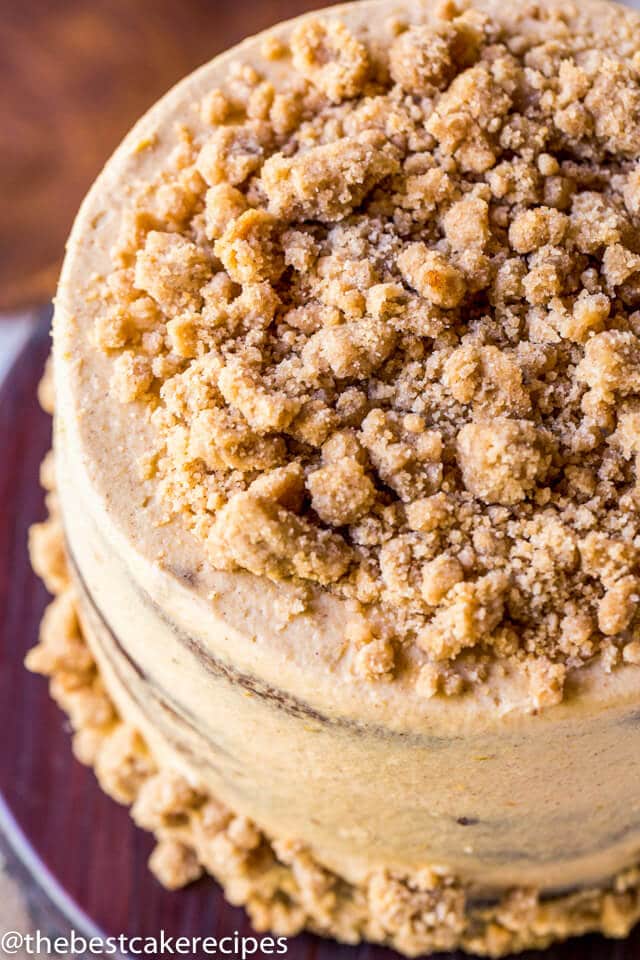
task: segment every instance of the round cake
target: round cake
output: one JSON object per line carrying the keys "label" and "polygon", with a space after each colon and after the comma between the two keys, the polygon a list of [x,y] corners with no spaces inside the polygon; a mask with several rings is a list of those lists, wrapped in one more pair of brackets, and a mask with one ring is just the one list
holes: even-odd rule
{"label": "round cake", "polygon": [[208,870],[233,902],[247,905],[254,927],[288,935],[305,927],[347,942],[382,941],[409,955],[458,947],[495,956],[593,929],[623,937],[640,915],[640,172],[640,21],[635,13],[599,0],[423,2],[368,0],[304,16],[243,43],[186,78],[139,122],[107,165],[84,202],[72,232],[56,301],[53,357],[54,455],[42,469],[52,517],[31,534],[35,567],[56,595],[28,667],[51,676],[53,694],[72,718],[76,753],[159,840],[150,866],[165,885],[179,887]]}

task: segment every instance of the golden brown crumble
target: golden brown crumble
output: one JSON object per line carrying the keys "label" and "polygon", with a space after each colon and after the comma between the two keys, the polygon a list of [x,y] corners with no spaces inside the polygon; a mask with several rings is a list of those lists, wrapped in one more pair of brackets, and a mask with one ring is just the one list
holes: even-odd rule
{"label": "golden brown crumble", "polygon": [[369,72],[369,56],[366,46],[360,42],[338,21],[323,22],[314,18],[302,22],[293,32],[291,39],[291,50],[294,67],[302,77],[309,81],[334,104],[361,94]]}
{"label": "golden brown crumble", "polygon": [[458,692],[483,677],[494,658],[525,664],[535,705],[558,701],[567,672],[601,655],[605,666],[638,661],[640,399],[640,68],[631,13],[569,4],[505,4],[502,14],[478,0],[462,10],[447,1],[427,22],[394,24],[386,45],[353,33],[336,19],[306,19],[285,42],[264,43],[265,61],[291,59],[288,84],[274,85],[255,66],[236,64],[224,89],[210,90],[199,107],[205,132],[181,131],[174,152],[151,189],[148,184],[125,216],[94,332],[95,344],[113,357],[113,393],[120,401],[144,403],[159,441],[145,476],[153,478],[166,513],[184,517],[217,566],[325,586],[350,601],[373,628],[368,641],[353,641],[356,671],[372,678],[394,675],[398,645],[412,646],[419,687],[428,695]]}

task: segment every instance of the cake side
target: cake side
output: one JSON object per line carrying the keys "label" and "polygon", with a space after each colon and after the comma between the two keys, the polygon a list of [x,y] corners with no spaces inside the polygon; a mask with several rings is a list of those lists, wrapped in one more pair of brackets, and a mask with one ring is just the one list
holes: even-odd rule
{"label": "cake side", "polygon": [[[44,617],[39,645],[28,654],[26,666],[51,678],[51,693],[69,717],[74,731],[74,750],[79,761],[94,767],[102,788],[120,803],[131,804],[135,823],[155,833],[157,843],[149,865],[161,883],[173,890],[194,880],[205,870],[222,884],[229,901],[246,907],[255,928],[291,937],[305,928],[350,944],[365,940],[384,943],[409,956],[461,947],[477,955],[499,956],[596,930],[612,937],[624,937],[640,917],[640,870],[634,866],[603,885],[543,898],[532,888],[514,888],[492,900],[481,900],[441,868],[426,869],[407,875],[382,868],[355,885],[317,863],[303,843],[266,836],[250,820],[219,803],[184,764],[184,756],[169,749],[153,723],[150,743],[139,732],[144,725],[132,707],[130,687],[118,680],[100,654],[95,620],[67,565],[54,494],[47,495],[54,516],[32,532],[32,556],[35,567],[56,597]],[[45,484],[53,484],[51,462],[44,472]]]}
{"label": "cake side", "polygon": [[[228,592],[239,618],[247,621],[243,632],[232,630],[229,620],[189,599],[187,588],[114,548],[109,529],[58,435],[56,457],[61,507],[69,553],[110,656],[118,662],[140,705],[183,749],[186,764],[216,796],[273,835],[302,839],[319,861],[355,883],[385,865],[404,872],[439,863],[485,894],[523,883],[550,892],[600,881],[634,862],[639,844],[637,778],[634,744],[639,734],[633,667],[609,676],[595,672],[590,689],[538,714],[522,709],[500,710],[494,702],[467,698],[425,701],[412,715],[401,701],[412,693],[397,682],[372,687],[334,669],[325,680],[330,696],[321,689],[308,694],[310,679],[306,669],[280,669],[280,680],[268,680],[258,661],[244,665],[228,651],[243,642],[257,647],[265,638],[250,631],[256,595]],[[298,643],[312,644],[315,631],[302,632],[298,617],[289,628]],[[135,716],[148,732],[149,720]]]}

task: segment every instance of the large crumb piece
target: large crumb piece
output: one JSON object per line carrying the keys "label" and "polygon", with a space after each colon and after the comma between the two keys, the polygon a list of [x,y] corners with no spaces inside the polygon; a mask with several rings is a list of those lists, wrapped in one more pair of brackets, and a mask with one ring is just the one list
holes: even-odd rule
{"label": "large crumb piece", "polygon": [[274,468],[282,462],[285,450],[284,441],[278,436],[262,436],[248,428],[242,418],[227,410],[216,408],[211,408],[199,412],[190,425],[188,450],[191,459],[201,459],[210,471],[230,469],[247,472]]}
{"label": "large crumb piece", "polygon": [[418,429],[407,429],[400,418],[380,410],[372,410],[363,421],[361,435],[363,446],[367,449],[372,463],[383,481],[391,487],[403,501],[408,502],[418,496],[433,494],[439,487],[442,477],[442,439],[438,432],[425,429],[423,424],[418,424]]}
{"label": "large crumb piece", "polygon": [[387,640],[380,638],[373,638],[357,652],[354,659],[354,672],[358,675],[372,681],[390,678],[393,673],[395,665],[395,651],[393,645]]}
{"label": "large crumb piece", "polygon": [[409,528],[416,531],[427,533],[446,527],[454,518],[454,512],[453,505],[444,493],[438,493],[434,495],[417,499],[406,504],[406,515]]}
{"label": "large crumb piece", "polygon": [[513,504],[525,499],[543,478],[550,462],[550,455],[546,453],[544,441],[535,426],[530,421],[514,420],[500,417],[490,421],[479,421],[468,424],[458,433],[457,444],[458,459],[465,487],[486,503]]}
{"label": "large crumb piece", "polygon": [[258,374],[253,372],[240,358],[231,358],[220,372],[218,386],[224,398],[230,406],[236,408],[242,413],[250,427],[260,433],[285,430],[299,410],[300,404],[295,400],[288,397],[282,392],[269,391],[261,382]]}
{"label": "large crumb piece", "polygon": [[365,319],[320,331],[310,339],[306,352],[310,358],[319,353],[336,377],[343,379],[350,378],[362,379],[370,375],[384,362],[391,352],[397,339],[396,331],[388,324],[371,319]]}
{"label": "large crumb piece", "polygon": [[257,210],[248,210],[230,223],[220,238],[215,243],[215,252],[224,265],[231,278],[239,283],[257,283],[267,280],[278,280],[285,267],[284,258],[277,231],[277,221],[268,212]]}
{"label": "large crumb piece", "polygon": [[577,379],[589,385],[596,397],[607,403],[613,403],[616,393],[623,396],[640,391],[640,339],[630,332],[608,331],[596,335],[587,342],[583,358],[576,372]]}
{"label": "large crumb piece", "polygon": [[422,583],[421,590],[424,600],[431,606],[437,606],[457,583],[464,579],[464,572],[460,562],[454,557],[450,557],[442,554],[425,564],[422,573]]}
{"label": "large crumb piece", "polygon": [[356,522],[370,508],[375,498],[375,489],[370,479],[365,473],[361,464],[354,457],[345,457],[310,473],[307,479],[307,486],[311,495],[313,508],[323,521],[333,526],[340,526]]}
{"label": "large crumb piece", "polygon": [[201,290],[211,276],[211,266],[203,251],[193,243],[176,234],[151,231],[147,236],[144,248],[138,253],[135,270],[135,286],[140,290],[147,292],[168,316],[175,316],[178,312],[191,308],[196,308],[201,305]]}
{"label": "large crumb piece", "polygon": [[82,641],[81,631],[76,612],[74,600],[70,590],[64,589],[54,600],[46,610],[41,624],[39,645],[29,651],[25,660],[25,664],[29,670],[48,676],[52,676],[57,673],[86,675],[92,670],[94,661],[90,653]]}
{"label": "large crumb piece", "polygon": [[355,96],[362,92],[369,70],[369,59],[366,46],[355,38],[341,22],[333,20],[326,22],[315,19],[303,21],[292,33],[291,46],[294,67],[304,77],[335,103]]}
{"label": "large crumb piece", "polygon": [[251,483],[249,490],[253,495],[265,497],[298,514],[302,508],[305,489],[305,481],[304,472],[300,464],[294,461],[286,465],[261,474],[258,478]]}
{"label": "large crumb piece", "polygon": [[508,414],[521,416],[531,412],[531,398],[523,383],[523,371],[513,353],[501,350],[494,346],[478,346],[474,344],[465,344],[455,349],[446,360],[443,369],[442,382],[458,403],[472,404],[475,416]]}
{"label": "large crumb piece", "polygon": [[248,177],[259,169],[265,157],[265,150],[271,138],[270,127],[262,121],[256,120],[237,126],[223,126],[216,129],[201,149],[197,162],[197,167],[204,180],[212,187],[224,181],[233,186],[241,185]]}
{"label": "large crumb piece", "polygon": [[137,824],[148,829],[158,829],[164,826],[168,827],[184,818],[188,811],[201,803],[202,799],[184,777],[172,771],[151,775],[141,786],[131,810],[132,817]]}
{"label": "large crumb piece", "polygon": [[621,578],[608,588],[598,607],[598,626],[605,635],[614,636],[626,630],[635,614],[640,598],[640,581],[638,577],[629,575]]}
{"label": "large crumb piece", "polygon": [[179,889],[198,879],[202,875],[203,870],[194,851],[178,840],[164,839],[157,844],[149,860],[149,868],[156,878],[166,889],[173,890]]}
{"label": "large crumb piece", "polygon": [[452,205],[443,218],[443,225],[446,238],[454,250],[462,252],[470,248],[478,248],[482,250],[490,238],[489,215],[489,206],[486,200],[478,196],[467,196]]}
{"label": "large crumb piece", "polygon": [[206,233],[209,240],[219,239],[225,232],[230,223],[240,217],[247,209],[248,205],[244,194],[228,183],[221,183],[210,188],[205,195],[205,215]]}
{"label": "large crumb piece", "polygon": [[153,376],[151,364],[148,358],[136,354],[132,351],[126,351],[119,355],[114,362],[114,368],[111,380],[111,388],[121,402],[132,402],[144,397],[153,380]]}
{"label": "large crumb piece", "polygon": [[583,344],[594,334],[602,332],[604,325],[610,314],[611,303],[608,297],[603,293],[596,293],[590,294],[583,291],[574,303],[572,313],[567,316],[561,328],[562,334],[572,341]]}
{"label": "large crumb piece", "polygon": [[316,147],[290,158],[277,153],[265,163],[262,172],[262,184],[268,198],[270,210],[277,216],[291,220],[295,218],[337,221],[348,215],[381,180],[398,170],[399,164],[394,149],[381,134],[371,131],[356,137],[347,137],[332,143]]}
{"label": "large crumb piece", "polygon": [[48,590],[52,593],[57,593],[69,586],[69,580],[61,521],[56,518],[50,518],[45,522],[32,525],[29,531],[29,551],[31,563],[36,574],[42,578]]}
{"label": "large crumb piece", "polygon": [[103,790],[121,803],[131,803],[137,795],[140,788],[153,771],[153,762],[141,739],[140,734],[133,729],[120,724],[107,736],[96,759],[96,774]]}
{"label": "large crumb piece", "polygon": [[515,218],[509,229],[509,240],[513,249],[522,254],[531,252],[547,244],[556,244],[562,241],[567,231],[569,222],[567,216],[553,208],[545,207],[540,207],[524,211]]}
{"label": "large crumb piece", "polygon": [[495,165],[497,158],[497,149],[494,132],[500,128],[504,117],[511,107],[517,69],[513,61],[506,59],[501,65],[504,69],[500,78],[496,79],[497,71],[484,64],[471,67],[458,75],[439,99],[436,109],[427,122],[426,128],[436,139],[444,152],[455,157],[462,169],[471,173],[484,173]]}
{"label": "large crumb piece", "polygon": [[464,277],[458,268],[448,262],[444,255],[437,251],[429,250],[423,242],[417,242],[408,246],[398,257],[398,266],[406,282],[425,298],[440,307],[451,308],[458,307],[465,295],[466,287]]}
{"label": "large crumb piece", "polygon": [[495,572],[472,583],[455,583],[446,594],[446,601],[418,636],[418,645],[436,660],[444,660],[453,658],[466,648],[489,640],[492,632],[502,620],[505,599],[506,581],[504,575]]}
{"label": "large crumb piece", "polygon": [[420,95],[429,94],[434,89],[444,89],[460,69],[471,65],[479,54],[481,38],[481,19],[471,11],[471,14],[435,25],[410,27],[395,40],[390,49],[390,69],[393,80],[411,94]]}
{"label": "large crumb piece", "polygon": [[350,552],[342,537],[322,530],[274,502],[251,493],[244,493],[235,495],[217,515],[215,525],[209,539],[209,552],[213,560],[224,568],[231,561],[238,567],[258,575],[278,579],[295,577],[314,580],[324,584],[333,583],[345,574],[351,559]]}
{"label": "large crumb piece", "polygon": [[566,668],[564,664],[554,663],[547,658],[542,657],[527,664],[526,672],[530,687],[531,702],[534,709],[538,710],[542,708],[556,705],[562,701],[566,676]]}

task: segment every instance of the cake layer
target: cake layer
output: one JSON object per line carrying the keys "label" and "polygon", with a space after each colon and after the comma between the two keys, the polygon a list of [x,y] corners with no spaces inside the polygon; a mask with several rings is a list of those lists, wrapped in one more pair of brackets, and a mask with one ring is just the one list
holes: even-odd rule
{"label": "cake layer", "polygon": [[[51,692],[71,721],[77,758],[94,766],[102,788],[119,802],[131,803],[134,822],[154,832],[157,842],[149,865],[161,883],[173,889],[193,881],[205,869],[221,883],[230,902],[245,905],[255,928],[291,937],[304,927],[349,943],[367,940],[384,943],[411,957],[461,947],[477,955],[497,956],[595,930],[623,938],[640,915],[640,870],[637,866],[606,880],[605,884],[546,897],[531,889],[511,888],[500,896],[479,897],[444,871],[423,870],[404,876],[385,869],[373,872],[358,886],[324,868],[299,841],[265,835],[247,818],[222,805],[214,795],[190,785],[199,782],[177,751],[169,746],[156,710],[150,725],[134,705],[131,692],[101,652],[112,640],[66,555],[56,506],[52,518],[32,529],[31,546],[34,565],[56,597],[45,615],[38,646],[27,655],[28,667],[51,677]],[[148,742],[139,732],[145,725],[150,727],[152,740]],[[124,709],[132,720],[126,721],[120,709]]]}
{"label": "cake layer", "polygon": [[[64,432],[57,433],[57,461],[62,511],[69,549],[82,589],[85,611],[100,646],[95,651],[121,713],[160,751],[235,809],[251,816],[267,833],[301,839],[324,865],[355,882],[384,865],[407,873],[429,865],[440,865],[484,893],[518,885],[553,891],[597,883],[636,861],[640,852],[640,799],[638,795],[640,729],[633,668],[610,676],[595,674],[577,695],[538,715],[475,701],[475,718],[469,702],[419,701],[399,706],[412,692],[391,687],[357,719],[337,691],[354,690],[336,668],[326,691],[319,686],[311,696],[307,664],[290,663],[279,684],[247,665],[242,648],[260,641],[204,604],[193,588],[126,546],[86,484],[81,465],[69,458]],[[235,594],[236,612],[250,621],[253,601],[246,591]],[[296,621],[297,640],[309,648],[317,632],[311,626],[305,637]]]}

